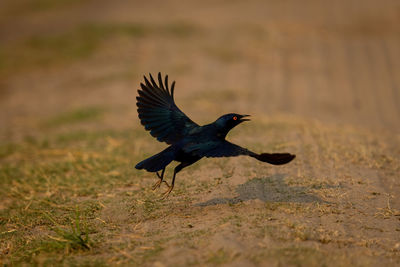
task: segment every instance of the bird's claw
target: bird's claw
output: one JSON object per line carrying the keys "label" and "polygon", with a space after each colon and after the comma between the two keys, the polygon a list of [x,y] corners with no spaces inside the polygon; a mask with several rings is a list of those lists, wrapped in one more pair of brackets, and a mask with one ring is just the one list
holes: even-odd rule
{"label": "bird's claw", "polygon": [[153,191],[161,186],[162,181],[163,182],[169,187],[170,187],[168,183],[166,181],[159,179],[152,187],[152,189]]}
{"label": "bird's claw", "polygon": [[162,195],[161,199],[163,200],[167,198],[168,198],[169,195],[172,190],[173,190],[174,186],[169,186],[167,183],[168,187],[168,190]]}
{"label": "bird's claw", "polygon": [[160,178],[152,187],[152,189],[153,191],[158,188],[159,188],[162,182],[162,181]]}

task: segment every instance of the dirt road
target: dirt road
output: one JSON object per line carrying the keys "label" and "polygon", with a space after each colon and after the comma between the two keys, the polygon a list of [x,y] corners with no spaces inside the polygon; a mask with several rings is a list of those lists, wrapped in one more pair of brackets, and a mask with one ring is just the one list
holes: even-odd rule
{"label": "dirt road", "polygon": [[[400,4],[395,1],[179,1],[91,1],[6,0],[0,4],[0,175],[0,263],[21,262],[80,264],[193,265],[349,266],[400,265]],[[229,135],[230,140],[257,151],[285,151],[297,154],[296,162],[282,167],[267,166],[246,158],[204,160],[180,173],[174,192],[167,201],[158,201],[160,193],[149,190],[155,179],[154,175],[133,170],[132,164],[166,147],[157,143],[139,126],[135,104],[136,91],[144,73],[168,73],[171,80],[176,80],[176,102],[198,124],[209,123],[222,114],[232,112],[252,114],[252,122],[240,126]],[[68,244],[52,230],[55,223],[43,214],[52,213],[51,218],[63,227],[68,227],[76,206],[82,211],[82,219],[89,227],[90,251]]]}

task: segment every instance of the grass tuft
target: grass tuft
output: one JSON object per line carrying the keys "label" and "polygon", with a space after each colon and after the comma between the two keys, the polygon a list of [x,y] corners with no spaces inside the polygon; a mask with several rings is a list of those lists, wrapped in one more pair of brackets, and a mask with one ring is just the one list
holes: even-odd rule
{"label": "grass tuft", "polygon": [[48,212],[43,212],[44,216],[50,220],[55,226],[49,228],[57,234],[57,236],[50,236],[48,237],[60,243],[65,246],[68,251],[69,248],[76,249],[81,249],[90,250],[91,248],[89,242],[88,230],[86,224],[84,232],[81,230],[80,213],[77,207],[76,209],[74,222],[70,224],[71,231],[68,231],[63,229],[60,224],[58,224],[52,216]]}

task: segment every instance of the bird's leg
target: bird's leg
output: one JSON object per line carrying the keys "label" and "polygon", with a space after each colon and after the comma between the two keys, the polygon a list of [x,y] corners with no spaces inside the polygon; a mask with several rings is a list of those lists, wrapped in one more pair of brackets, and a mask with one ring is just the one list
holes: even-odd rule
{"label": "bird's leg", "polygon": [[174,186],[175,178],[177,173],[185,167],[191,164],[186,164],[183,163],[179,164],[179,165],[175,167],[173,176],[171,185],[170,187],[167,183],[168,187],[168,189],[163,195],[161,199],[166,199],[169,195],[172,190],[173,190]]}
{"label": "bird's leg", "polygon": [[169,188],[169,186],[167,182],[163,180],[164,172],[165,172],[165,168],[164,168],[161,173],[161,176],[157,171],[156,174],[159,179],[154,185],[153,184],[152,190],[156,190],[154,189],[159,188],[162,182],[165,182]]}
{"label": "bird's leg", "polygon": [[174,172],[172,180],[172,183],[170,187],[168,184],[168,189],[163,195],[161,199],[166,199],[169,195],[171,191],[172,191],[174,187],[174,184],[176,173],[175,169]]}

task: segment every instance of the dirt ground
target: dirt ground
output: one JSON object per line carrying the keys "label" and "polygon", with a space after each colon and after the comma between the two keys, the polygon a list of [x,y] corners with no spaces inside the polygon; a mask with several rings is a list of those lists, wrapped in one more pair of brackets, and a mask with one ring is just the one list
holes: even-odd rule
{"label": "dirt ground", "polygon": [[[240,1],[232,0],[204,1],[2,0],[0,7],[0,264],[75,265],[106,265],[185,266],[191,265],[274,266],[400,266],[400,3],[396,1],[291,1]],[[150,188],[156,180],[155,175],[133,169],[135,163],[165,148],[148,134],[138,122],[135,102],[136,92],[144,74],[162,71],[176,82],[175,99],[178,105],[191,119],[200,124],[210,123],[224,113],[234,112],[252,115],[252,121],[239,126],[230,133],[229,140],[259,152],[289,152],[298,155],[292,163],[280,167],[266,165],[246,157],[202,160],[179,173],[174,191],[167,200],[158,200],[165,188],[153,192]],[[77,220],[84,229],[82,236],[75,234]],[[67,232],[82,239],[68,239]]]}

